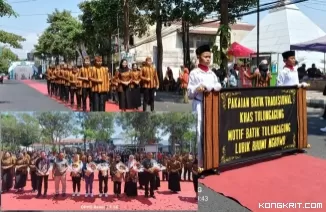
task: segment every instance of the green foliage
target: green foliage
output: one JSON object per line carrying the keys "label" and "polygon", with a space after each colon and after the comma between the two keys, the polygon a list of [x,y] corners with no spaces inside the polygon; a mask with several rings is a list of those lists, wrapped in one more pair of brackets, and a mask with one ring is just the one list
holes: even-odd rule
{"label": "green foliage", "polygon": [[132,139],[136,143],[140,145],[147,144],[149,140],[160,141],[160,133],[162,133],[162,136],[169,134],[169,141],[174,151],[176,144],[180,144],[181,150],[190,151],[190,146],[194,148],[195,135],[194,131],[195,121],[195,117],[190,113],[121,113],[117,118],[117,124],[121,126],[127,133],[126,136]]}
{"label": "green foliage", "polygon": [[8,16],[11,17],[9,16],[14,16],[16,17],[17,15],[9,4],[4,0],[0,0],[0,17]]}
{"label": "green foliage", "polygon": [[38,127],[38,122],[36,118],[28,114],[17,114],[13,115],[9,114],[11,115],[1,115],[1,130],[2,138],[3,142],[12,148],[14,147],[21,146],[27,147],[29,146],[39,139],[40,135],[40,131]]}
{"label": "green foliage", "polygon": [[[22,48],[21,42],[25,41],[26,40],[22,37],[18,35],[0,30],[0,43],[7,44],[14,48]],[[12,16],[17,17],[17,15],[12,8],[6,1],[2,0],[0,0],[0,18],[4,17],[5,16]]]}
{"label": "green foliage", "polygon": [[70,11],[64,10],[62,12],[56,9],[53,13],[48,15],[47,22],[49,26],[40,37],[38,43],[35,47],[36,55],[40,55],[42,54],[46,56],[62,56],[66,62],[68,62],[75,59],[76,53],[76,49],[79,43],[80,35],[82,32],[82,25],[77,19],[72,16]]}
{"label": "green foliage", "polygon": [[14,61],[18,60],[18,59],[17,55],[12,52],[9,48],[4,48],[0,46],[0,73],[5,73],[7,75],[11,60],[12,61]]}

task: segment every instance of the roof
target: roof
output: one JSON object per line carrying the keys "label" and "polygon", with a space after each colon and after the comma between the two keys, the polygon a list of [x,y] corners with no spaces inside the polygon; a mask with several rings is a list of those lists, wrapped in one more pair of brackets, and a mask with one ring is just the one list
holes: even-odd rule
{"label": "roof", "polygon": [[[217,35],[217,30],[220,26],[220,22],[216,21],[217,22],[207,21],[197,26],[191,27],[190,26],[189,33],[192,34],[213,35]],[[163,28],[162,31],[162,38],[175,32],[182,32],[182,23],[180,22],[174,22],[171,26]],[[251,31],[256,26],[245,23],[238,23],[230,25],[230,29],[234,30]],[[154,34],[149,36],[142,39],[132,47],[136,47],[153,41],[156,40],[156,34],[154,33]]]}
{"label": "roof", "polygon": [[[305,15],[300,10],[296,5],[292,4],[271,10],[269,12],[260,22],[260,48],[260,52],[268,52],[281,53],[290,50],[290,45],[308,41],[324,36],[326,33]],[[304,63],[309,67],[313,62],[319,67],[323,66],[320,62],[324,57],[322,53],[304,52],[296,52],[296,57],[300,64]],[[242,45],[255,51],[257,51],[257,26],[239,43]],[[279,57],[278,61],[280,69],[284,65],[283,62],[282,57]]]}
{"label": "roof", "polygon": [[[298,7],[293,4],[291,5],[287,5],[270,11],[269,14],[260,21],[260,52],[276,52],[281,53],[290,49],[290,45],[318,38],[326,34],[323,30],[319,28],[319,27],[300,11]],[[255,51],[257,50],[257,26],[239,43]]]}

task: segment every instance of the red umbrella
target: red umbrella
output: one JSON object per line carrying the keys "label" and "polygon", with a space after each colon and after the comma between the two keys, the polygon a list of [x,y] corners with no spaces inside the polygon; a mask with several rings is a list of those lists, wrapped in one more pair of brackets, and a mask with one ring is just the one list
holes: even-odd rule
{"label": "red umbrella", "polygon": [[235,57],[249,57],[251,54],[256,53],[254,51],[250,49],[243,46],[236,42],[233,42],[228,51],[228,55],[231,55]]}

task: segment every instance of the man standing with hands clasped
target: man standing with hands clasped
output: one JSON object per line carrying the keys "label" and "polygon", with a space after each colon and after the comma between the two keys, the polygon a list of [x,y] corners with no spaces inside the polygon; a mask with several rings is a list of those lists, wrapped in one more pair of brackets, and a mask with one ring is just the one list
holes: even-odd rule
{"label": "man standing with hands clasped", "polygon": [[192,105],[192,111],[197,114],[197,130],[198,165],[199,167],[203,167],[203,150],[202,135],[203,131],[202,127],[203,111],[203,101],[204,97],[202,93],[212,91],[218,91],[222,88],[217,77],[213,71],[209,67],[211,60],[211,51],[209,45],[204,45],[197,48],[196,51],[197,58],[199,61],[198,67],[194,69],[190,72],[188,87],[188,94],[189,98],[193,100]]}

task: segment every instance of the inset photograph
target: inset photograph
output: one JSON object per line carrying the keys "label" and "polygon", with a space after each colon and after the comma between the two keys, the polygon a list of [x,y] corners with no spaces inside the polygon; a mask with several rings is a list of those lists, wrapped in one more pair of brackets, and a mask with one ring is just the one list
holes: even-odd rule
{"label": "inset photograph", "polygon": [[9,210],[144,210],[182,210],[189,211],[198,209],[197,198],[198,174],[196,153],[196,117],[191,113],[145,113],[133,112],[129,113],[79,112],[10,112],[1,114],[1,144],[2,210]]}

